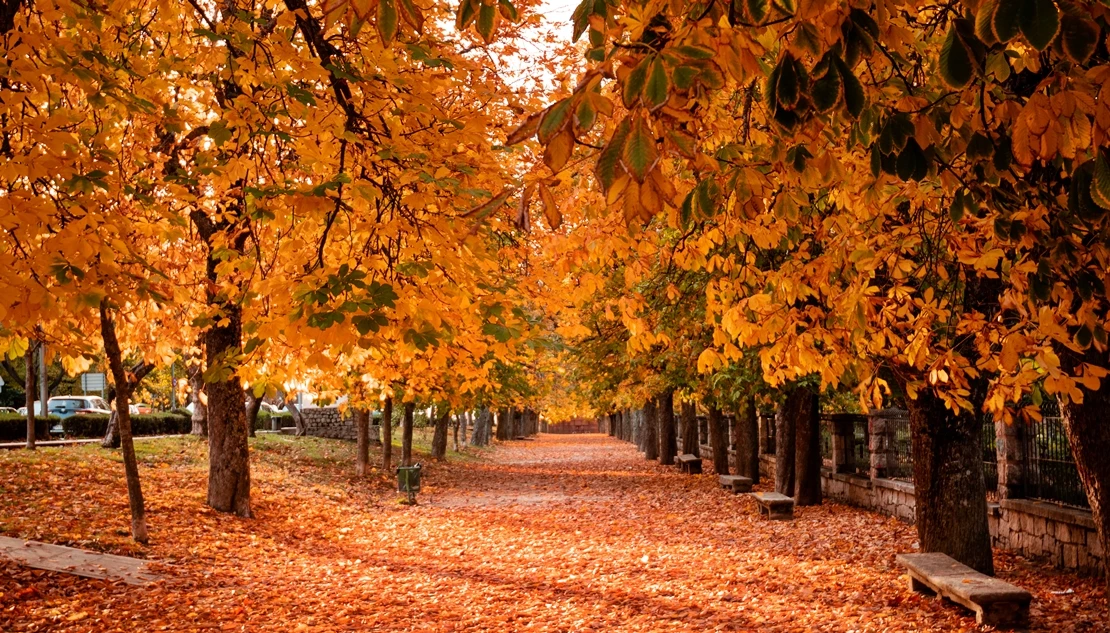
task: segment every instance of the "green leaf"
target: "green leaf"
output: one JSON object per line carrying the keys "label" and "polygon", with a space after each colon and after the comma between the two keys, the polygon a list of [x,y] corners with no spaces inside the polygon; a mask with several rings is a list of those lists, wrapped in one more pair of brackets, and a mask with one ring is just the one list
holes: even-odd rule
{"label": "green leaf", "polygon": [[645,179],[658,158],[658,153],[655,140],[651,133],[645,120],[638,117],[632,124],[621,157],[622,164],[632,177],[638,182],[642,183]]}
{"label": "green leaf", "polygon": [[496,5],[483,3],[479,9],[478,17],[476,27],[478,32],[483,38],[487,44],[492,42],[494,33],[495,19],[497,13],[497,9]]}
{"label": "green leaf", "polygon": [[508,0],[498,0],[498,8],[504,18],[512,22],[516,22],[519,17],[516,7]]}
{"label": "green leaf", "polygon": [[811,97],[815,108],[822,113],[827,112],[840,103],[844,85],[836,65],[830,64],[825,74],[814,82],[811,91]]}
{"label": "green leaf", "polygon": [[998,41],[992,28],[992,19],[994,15],[997,4],[997,0],[982,0],[979,6],[975,22],[975,35],[988,46],[992,45]]}
{"label": "green leaf", "polygon": [[576,42],[586,30],[589,25],[589,17],[594,6],[594,0],[583,0],[576,8],[572,14],[573,29],[572,42]]}
{"label": "green leaf", "polygon": [[674,85],[677,90],[684,91],[689,90],[693,85],[694,81],[700,73],[700,69],[689,65],[682,65],[675,68],[672,72],[672,80]]}
{"label": "green leaf", "polygon": [[676,48],[675,50],[680,54],[691,59],[704,60],[713,58],[717,55],[714,50],[702,46],[684,45]]}
{"label": "green leaf", "polygon": [[479,4],[480,0],[461,0],[459,6],[456,16],[456,29],[461,31],[467,28],[477,17]]}
{"label": "green leaf", "polygon": [[1103,209],[1110,210],[1110,164],[1107,160],[1104,152],[1099,151],[1094,162],[1094,168],[1090,188],[1090,194],[1093,202]]}
{"label": "green leaf", "polygon": [[1020,30],[1030,44],[1039,51],[1045,50],[1055,38],[1060,28],[1059,12],[1053,0],[1025,0],[1023,9],[1020,13]]}
{"label": "green leaf", "polygon": [[766,19],[769,12],[769,7],[768,0],[745,0],[745,4],[748,16],[752,23],[757,25],[762,23]]}
{"label": "green leaf", "polygon": [[361,336],[365,336],[371,332],[376,333],[384,326],[388,325],[388,320],[381,312],[368,315],[360,315],[352,318],[352,323]]}
{"label": "green leaf", "polygon": [[915,139],[911,137],[907,141],[906,145],[898,156],[896,169],[898,177],[905,181],[914,180],[920,180],[927,174],[928,168],[928,161],[923,150],[919,146]]}
{"label": "green leaf", "polygon": [[800,80],[793,56],[787,53],[780,62],[777,69],[777,80],[775,88],[775,94],[777,98],[777,105],[788,110],[792,109],[797,105],[800,98]]}
{"label": "green leaf", "polygon": [[380,37],[384,45],[388,47],[392,42],[396,36],[398,30],[399,18],[395,0],[379,0],[377,11],[377,21],[376,26]]}
{"label": "green leaf", "polygon": [[291,82],[286,84],[287,93],[296,100],[301,103],[308,106],[315,106],[316,103],[313,94],[309,91],[302,88]]}
{"label": "green leaf", "polygon": [[969,83],[973,74],[973,68],[970,52],[958,35],[956,27],[952,25],[942,46],[940,57],[939,69],[941,77],[947,85],[955,89],[961,89]]}
{"label": "green leaf", "polygon": [[575,113],[575,128],[582,132],[588,132],[593,126],[596,120],[596,111],[589,98],[581,98]]}
{"label": "green leaf", "polygon": [[854,118],[859,118],[863,111],[866,105],[866,98],[862,84],[856,76],[841,59],[833,57],[833,63],[838,71],[843,83],[843,90],[845,106],[849,114]]}
{"label": "green leaf", "polygon": [[669,84],[666,71],[661,57],[657,56],[651,63],[649,75],[644,88],[643,99],[645,104],[649,109],[654,110],[666,103],[668,95],[668,86]]}
{"label": "green leaf", "polygon": [[610,141],[600,153],[595,170],[595,176],[604,191],[608,191],[620,173],[620,159],[623,154],[624,146],[630,131],[630,124],[627,118],[619,123]]}
{"label": "green leaf", "polygon": [[623,102],[626,108],[630,109],[635,106],[636,102],[643,94],[650,66],[650,57],[645,57],[636,65],[626,78],[623,88]]}
{"label": "green leaf", "polygon": [[409,23],[416,32],[422,33],[423,26],[425,18],[420,8],[416,6],[412,0],[400,0],[400,6],[403,19]]}
{"label": "green leaf", "polygon": [[486,323],[482,329],[483,333],[494,338],[499,342],[504,343],[513,338],[513,333],[509,328],[501,324],[493,323]]}
{"label": "green leaf", "polygon": [[541,143],[545,144],[558,132],[563,128],[567,120],[567,116],[570,110],[570,98],[561,100],[550,106],[543,116],[538,127],[538,137]]}
{"label": "green leaf", "polygon": [[228,122],[222,119],[209,124],[208,135],[213,141],[217,147],[221,147],[225,143],[232,137],[232,133],[228,126]]}
{"label": "green leaf", "polygon": [[1061,18],[1061,42],[1063,51],[1075,64],[1081,64],[1087,61],[1093,53],[1097,45],[1100,33],[1099,28],[1097,24],[1081,16],[1068,13],[1064,13]]}
{"label": "green leaf", "polygon": [[991,28],[995,38],[998,42],[1005,43],[1015,38],[1020,33],[1020,22],[1024,4],[1026,0],[998,0],[991,21]]}

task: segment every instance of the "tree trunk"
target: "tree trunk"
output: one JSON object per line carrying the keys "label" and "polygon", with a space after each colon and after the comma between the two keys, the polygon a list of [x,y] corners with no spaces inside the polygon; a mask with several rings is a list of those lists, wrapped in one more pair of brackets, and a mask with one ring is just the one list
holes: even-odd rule
{"label": "tree trunk", "polygon": [[36,449],[35,388],[36,384],[35,359],[35,352],[36,346],[33,341],[29,341],[25,357],[26,372],[25,379],[25,400],[27,412],[26,417],[27,422],[26,441],[26,448],[31,451]]}
{"label": "tree trunk", "polygon": [[659,460],[662,465],[674,465],[677,448],[677,442],[673,404],[673,389],[668,389],[659,396],[658,406],[659,430]]}
{"label": "tree trunk", "polygon": [[[117,411],[113,411],[110,416],[105,435],[100,444],[101,448],[113,449],[120,448],[121,442],[119,431],[119,419]],[[131,368],[129,375],[128,393],[132,395],[139,384],[154,367],[151,363],[141,362]],[[108,398],[109,402],[115,399],[116,386],[114,385],[108,389]]]}
{"label": "tree trunk", "polygon": [[495,437],[499,440],[504,440],[508,439],[508,433],[507,429],[509,424],[508,419],[510,409],[506,407],[502,409],[498,412],[497,417]]}
{"label": "tree trunk", "polygon": [[684,454],[688,454],[699,455],[699,431],[697,421],[696,407],[694,403],[689,401],[685,401],[681,403],[680,412],[680,417],[682,428],[682,437],[683,443],[681,451]]}
{"label": "tree trunk", "polygon": [[115,326],[108,309],[107,298],[101,300],[100,307],[101,330],[105,351],[116,388],[115,393],[115,412],[118,418],[119,432],[123,457],[131,517],[131,532],[135,542],[144,543],[148,542],[148,530],[145,518],[145,507],[131,432],[131,423],[129,409],[129,403],[133,379],[128,378],[123,366],[122,355],[117,338]]}
{"label": "tree trunk", "polygon": [[467,443],[468,428],[472,412],[468,411],[461,414],[456,417],[455,437],[455,449],[458,453],[460,449],[460,434],[461,436],[461,445],[466,445]]}
{"label": "tree trunk", "polygon": [[483,447],[489,444],[491,432],[493,414],[487,407],[479,410],[475,418],[473,431],[471,441],[471,446]]}
{"label": "tree trunk", "polygon": [[753,485],[759,483],[759,454],[758,421],[756,407],[754,398],[748,398],[741,409],[735,412],[735,431],[736,445],[735,474],[752,479]]}
{"label": "tree trunk", "polygon": [[727,440],[727,426],[721,411],[714,403],[708,407],[708,428],[710,445],[715,472],[719,475],[729,475],[728,465]]}
{"label": "tree trunk", "polygon": [[432,445],[432,458],[438,461],[445,461],[448,437],[448,426],[450,419],[450,408],[445,404],[443,404],[435,423]]}
{"label": "tree trunk", "polygon": [[204,392],[203,367],[199,358],[195,363],[188,365],[188,381],[190,386],[193,409],[191,416],[192,425],[191,434],[198,436],[208,436],[208,430],[207,407],[202,396]]}
{"label": "tree trunk", "polygon": [[644,409],[644,423],[645,427],[644,438],[644,448],[645,458],[649,460],[656,460],[659,456],[659,444],[658,433],[659,419],[656,397],[652,396],[645,402]]}
{"label": "tree trunk", "polygon": [[407,467],[412,466],[412,447],[414,416],[415,404],[411,402],[405,403],[404,408],[402,424],[402,466]]}
{"label": "tree trunk", "polygon": [[286,409],[289,411],[294,422],[295,430],[294,437],[303,437],[307,435],[307,430],[301,410],[294,401],[295,397],[294,399],[285,403]]}
{"label": "tree trunk", "polygon": [[383,404],[382,419],[381,427],[383,436],[382,443],[383,471],[388,475],[392,474],[392,429],[393,403],[391,397],[386,397]]}
{"label": "tree trunk", "polygon": [[[208,505],[220,511],[231,512],[243,517],[250,517],[250,479],[248,437],[244,392],[238,375],[233,371],[222,380],[206,383],[208,403],[209,459]],[[220,324],[211,326],[206,335],[207,367],[211,368],[226,365],[241,352],[241,307],[237,304],[225,301],[217,303],[223,312]],[[215,279],[215,260],[209,257],[210,278]]]}
{"label": "tree trunk", "polygon": [[795,453],[795,485],[794,500],[796,506],[820,505],[822,500],[821,485],[820,425],[819,408],[819,396],[813,388],[805,387],[797,390],[804,393],[799,396],[802,400],[795,423],[796,440]]}
{"label": "tree trunk", "polygon": [[369,461],[370,431],[370,413],[369,409],[359,408],[352,411],[352,416],[356,429],[356,476],[363,477],[368,475],[370,470]]}
{"label": "tree trunk", "polygon": [[253,393],[248,393],[245,408],[245,413],[247,421],[249,437],[256,437],[256,429],[257,421],[262,402],[262,398],[253,396]]}
{"label": "tree trunk", "polygon": [[[982,573],[993,575],[991,539],[988,527],[986,495],[982,464],[981,443],[982,422],[978,414],[964,411],[953,413],[928,389],[919,392],[917,400],[908,400],[913,450],[913,475],[916,504],[916,525],[922,552],[941,552]],[[986,386],[984,380],[971,380],[973,406],[982,404]]]}
{"label": "tree trunk", "polygon": [[791,390],[787,396],[786,401],[778,407],[776,414],[775,437],[775,491],[788,496],[793,495],[795,486],[795,451],[796,437],[795,422],[798,417],[797,411],[802,406],[799,390]]}
{"label": "tree trunk", "polygon": [[[1102,551],[1110,551],[1110,464],[1110,425],[1106,421],[1106,412],[1110,410],[1110,379],[1103,378],[1097,390],[1084,390],[1083,403],[1061,404],[1061,413],[1064,420],[1071,450],[1079,475],[1084,487]],[[1083,353],[1077,353],[1058,343],[1054,348],[1060,358],[1064,370],[1074,375],[1082,362],[1106,368],[1109,363],[1105,353],[1099,354],[1093,348]],[[1110,594],[1110,565],[1104,565],[1108,591]]]}

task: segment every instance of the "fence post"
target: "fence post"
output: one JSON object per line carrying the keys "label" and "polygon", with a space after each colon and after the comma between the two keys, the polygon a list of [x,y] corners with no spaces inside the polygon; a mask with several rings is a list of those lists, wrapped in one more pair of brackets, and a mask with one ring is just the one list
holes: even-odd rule
{"label": "fence post", "polygon": [[833,473],[850,473],[855,471],[853,457],[855,448],[854,419],[847,415],[831,415],[832,452],[833,468]]}
{"label": "fence post", "polygon": [[1023,421],[1015,420],[1011,425],[997,419],[994,423],[996,442],[996,455],[998,475],[998,495],[1000,499],[1019,498],[1023,496],[1024,462],[1022,435],[1025,425]]}
{"label": "fence post", "polygon": [[882,478],[889,478],[891,469],[896,460],[894,453],[894,429],[884,409],[873,413],[868,416],[870,463],[870,475],[871,479]]}

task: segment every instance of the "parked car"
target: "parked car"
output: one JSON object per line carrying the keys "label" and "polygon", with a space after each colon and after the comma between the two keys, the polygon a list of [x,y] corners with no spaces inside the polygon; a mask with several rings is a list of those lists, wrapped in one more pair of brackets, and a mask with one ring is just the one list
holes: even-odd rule
{"label": "parked car", "polygon": [[135,403],[131,405],[131,413],[143,415],[152,413],[153,411],[152,407],[148,404],[142,403]]}
{"label": "parked car", "polygon": [[[51,397],[48,401],[48,410],[50,415],[63,419],[79,414],[96,414],[111,415],[111,408],[104,399],[98,396],[80,395],[82,396],[59,396]],[[61,423],[53,426],[49,431],[53,434],[61,434],[65,432]]]}
{"label": "parked car", "polygon": [[0,414],[18,414],[18,410],[16,408],[8,407],[0,407]]}

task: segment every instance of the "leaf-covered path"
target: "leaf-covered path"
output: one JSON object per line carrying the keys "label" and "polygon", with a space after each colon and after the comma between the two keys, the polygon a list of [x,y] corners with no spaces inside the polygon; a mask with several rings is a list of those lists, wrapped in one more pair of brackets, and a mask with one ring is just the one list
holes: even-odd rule
{"label": "leaf-covered path", "polygon": [[[533,441],[512,442],[485,453],[482,460],[431,466],[419,507],[398,506],[382,478],[368,483],[349,477],[348,444],[276,438],[255,445],[256,518],[242,521],[204,508],[202,445],[189,439],[169,440],[143,457],[151,508],[152,546],[138,549],[116,531],[127,525],[119,467],[94,449],[0,455],[0,518],[4,533],[172,562],[172,581],[143,590],[0,564],[0,631],[211,630],[264,631],[942,631],[977,630],[972,617],[950,604],[910,594],[893,561],[896,553],[913,549],[914,530],[892,519],[836,504],[799,509],[794,523],[770,522],[758,518],[752,501],[717,489],[714,476],[690,477],[646,461],[631,446],[603,436],[541,436]],[[1106,605],[1094,579],[1083,579],[998,553],[1000,576],[1034,592],[1034,631],[1102,631]]]}

